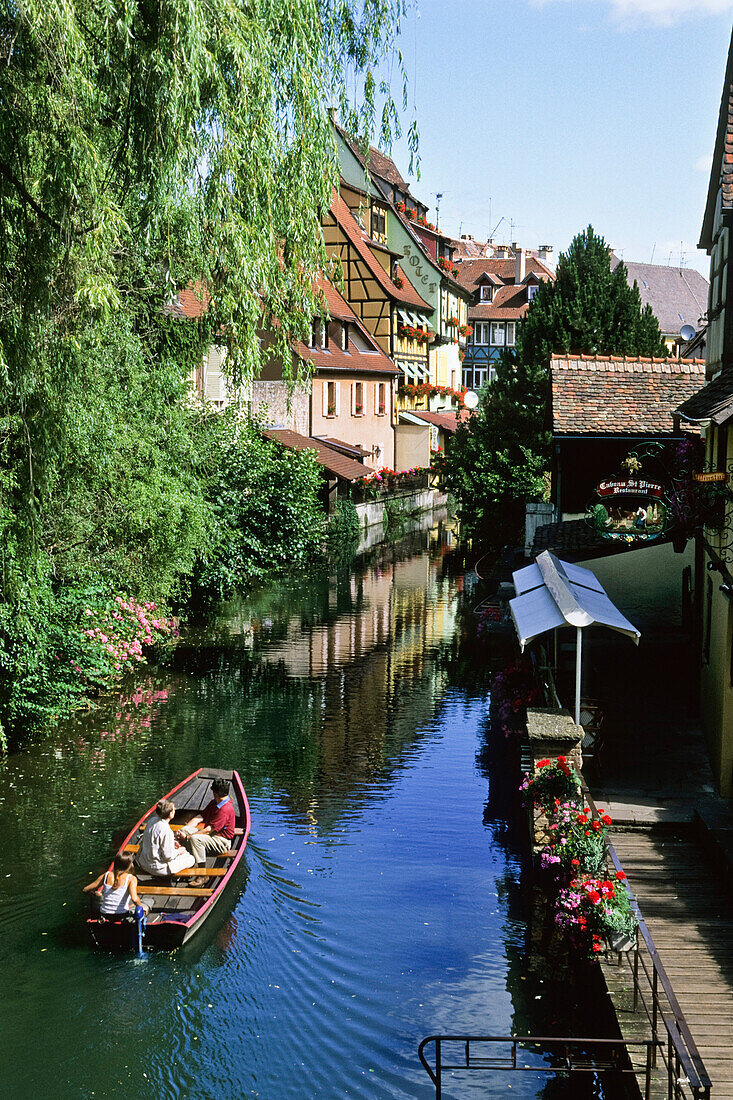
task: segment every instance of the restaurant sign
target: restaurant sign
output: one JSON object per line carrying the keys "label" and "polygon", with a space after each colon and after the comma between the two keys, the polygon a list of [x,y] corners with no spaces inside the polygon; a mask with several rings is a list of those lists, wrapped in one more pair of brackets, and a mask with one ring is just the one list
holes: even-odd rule
{"label": "restaurant sign", "polygon": [[653,541],[665,533],[669,525],[669,510],[664,497],[664,486],[659,482],[637,477],[602,480],[596,488],[594,500],[588,507],[586,518],[597,534],[605,539],[632,543]]}

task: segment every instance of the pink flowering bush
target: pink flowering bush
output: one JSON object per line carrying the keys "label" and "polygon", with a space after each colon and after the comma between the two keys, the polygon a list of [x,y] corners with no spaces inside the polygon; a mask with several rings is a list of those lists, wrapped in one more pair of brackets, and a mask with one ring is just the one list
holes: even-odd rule
{"label": "pink flowering bush", "polygon": [[103,602],[90,601],[88,606],[83,609],[80,631],[82,645],[76,647],[76,654],[69,660],[73,670],[91,683],[106,683],[119,677],[129,670],[145,662],[147,652],[150,648],[175,634],[174,623],[154,602],[138,602],[135,598],[118,595]]}

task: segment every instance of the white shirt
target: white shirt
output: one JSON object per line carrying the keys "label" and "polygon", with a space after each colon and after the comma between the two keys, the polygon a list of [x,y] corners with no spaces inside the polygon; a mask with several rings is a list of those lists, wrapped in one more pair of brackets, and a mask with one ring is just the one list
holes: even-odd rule
{"label": "white shirt", "polygon": [[154,813],[149,819],[144,831],[137,859],[137,863],[150,874],[157,875],[167,875],[170,870],[169,863],[179,854],[175,846],[175,838],[169,823]]}

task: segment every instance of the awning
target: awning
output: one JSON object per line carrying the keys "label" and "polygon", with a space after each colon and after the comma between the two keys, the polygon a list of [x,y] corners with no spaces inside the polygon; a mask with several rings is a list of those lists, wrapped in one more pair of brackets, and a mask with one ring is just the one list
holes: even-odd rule
{"label": "awning", "polygon": [[415,425],[425,429],[429,428],[428,424],[418,416],[410,412],[402,410],[399,414],[399,421],[401,422]]}
{"label": "awning", "polygon": [[594,624],[602,625],[626,635],[639,644],[640,632],[621,613],[612,602],[595,576],[591,571],[561,560],[548,551],[543,551],[532,564],[513,573],[513,578],[517,595],[509,604],[521,648],[540,635],[558,627],[569,625],[576,628],[576,724],[579,724],[580,698],[580,673],[583,629]]}
{"label": "awning", "polygon": [[403,309],[398,307],[397,311],[398,319],[407,325],[412,325],[413,323],[407,311]]}

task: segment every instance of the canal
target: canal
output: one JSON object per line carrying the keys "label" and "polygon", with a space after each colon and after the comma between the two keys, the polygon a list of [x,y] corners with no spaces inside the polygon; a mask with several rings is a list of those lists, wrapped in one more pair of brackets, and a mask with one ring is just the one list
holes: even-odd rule
{"label": "canal", "polygon": [[[311,577],[267,591],[233,608],[119,698],[58,728],[0,765],[0,1060],[3,1094],[10,1097],[216,1098],[427,1098],[433,1094],[417,1058],[418,1041],[433,1032],[568,1034],[579,993],[551,985],[530,962],[524,833],[516,808],[516,778],[490,740],[487,691],[491,658],[476,647],[471,624],[471,577],[452,567],[446,532],[436,528],[406,545],[381,550],[356,569],[314,571]],[[253,826],[245,866],[198,939],[173,954],[150,954],[140,961],[93,952],[85,939],[83,885],[145,806],[199,765],[237,768],[250,797]],[[579,1089],[532,1074],[454,1077],[443,1095],[455,1098],[504,1094],[524,1097],[605,1095],[598,1085]]]}

